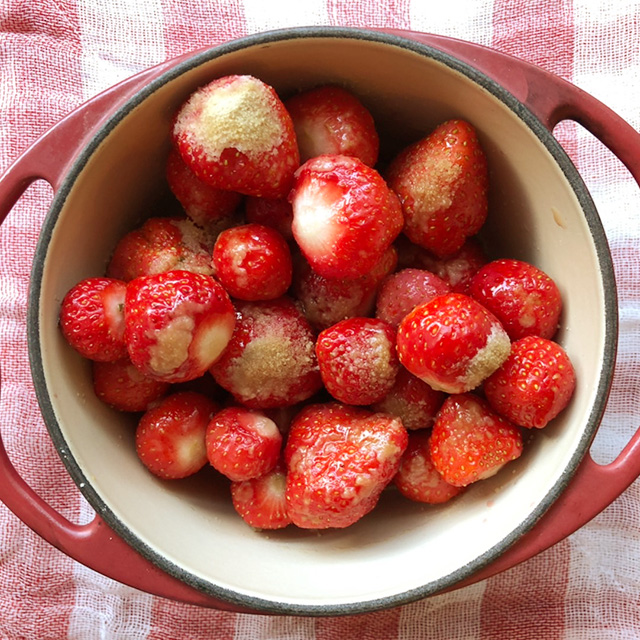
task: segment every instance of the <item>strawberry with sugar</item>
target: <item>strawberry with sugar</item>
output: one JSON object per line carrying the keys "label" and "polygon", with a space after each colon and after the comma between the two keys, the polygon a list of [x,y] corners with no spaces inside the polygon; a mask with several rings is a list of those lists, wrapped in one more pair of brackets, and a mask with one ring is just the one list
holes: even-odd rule
{"label": "strawberry with sugar", "polygon": [[288,513],[295,525],[309,529],[343,528],[355,523],[375,507],[382,492],[396,473],[408,441],[408,435],[400,420],[392,416],[374,413],[364,408],[334,403],[308,405],[298,414],[291,425],[285,450],[287,469],[286,498]]}
{"label": "strawberry with sugar", "polygon": [[128,283],[125,301],[125,340],[131,361],[144,373],[159,380],[172,383],[189,381],[202,376],[219,357],[231,338],[235,324],[235,310],[228,295],[221,285],[211,276],[184,271],[170,271],[165,273],[140,277]]}
{"label": "strawberry with sugar", "polygon": [[488,209],[488,175],[486,158],[472,124],[456,118],[442,123],[431,134],[406,148],[392,161],[387,173],[388,184],[399,195],[405,219],[404,232],[411,241],[429,250],[439,257],[447,257],[461,249],[467,237],[475,235],[485,223]]}
{"label": "strawberry with sugar", "polygon": [[433,464],[446,482],[458,487],[464,487],[470,484],[493,476],[507,463],[516,459],[521,455],[523,448],[522,434],[519,428],[493,411],[485,400],[472,394],[449,395],[438,413],[429,442],[430,453]]}
{"label": "strawberry with sugar", "polygon": [[338,155],[325,155],[309,160],[297,170],[294,186],[289,197],[293,207],[292,231],[295,239],[312,268],[326,278],[357,278],[371,271],[402,229],[403,219],[399,201],[376,170],[369,167],[356,158]]}
{"label": "strawberry with sugar", "polygon": [[273,88],[253,76],[245,75],[231,75],[217,79],[195,91],[182,106],[176,116],[173,131],[173,140],[185,162],[199,179],[215,188],[236,191],[246,195],[275,198],[285,198],[291,186],[293,175],[299,164],[299,156],[293,123],[283,104]]}
{"label": "strawberry with sugar", "polygon": [[510,340],[499,321],[478,302],[463,294],[449,293],[437,297],[417,307],[403,319],[398,329],[397,345],[400,362],[411,372],[434,388],[450,393],[462,393],[474,389],[500,366],[510,353]]}
{"label": "strawberry with sugar", "polygon": [[159,405],[150,409],[141,417],[136,430],[136,450],[139,458],[151,473],[165,479],[180,479],[192,475],[202,469],[207,463],[207,457],[205,441],[206,428],[212,416],[218,409],[218,405],[204,396],[195,392],[178,392],[165,397]]}

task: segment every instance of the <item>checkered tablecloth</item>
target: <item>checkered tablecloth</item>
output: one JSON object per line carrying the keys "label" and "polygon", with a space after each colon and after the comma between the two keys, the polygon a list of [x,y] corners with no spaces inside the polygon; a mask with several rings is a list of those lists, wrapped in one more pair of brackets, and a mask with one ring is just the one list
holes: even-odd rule
{"label": "checkered tablecloth", "polygon": [[[0,0],[0,173],[55,122],[100,91],[145,68],[182,53],[244,35],[289,26],[322,25],[400,28],[444,35],[486,45],[534,63],[566,79],[597,97],[640,131],[640,3],[624,0],[319,0]],[[311,618],[228,613],[165,600],[116,583],[69,558],[42,540],[0,503],[0,639],[245,640],[329,640],[340,639],[467,640],[568,639],[618,640],[640,638],[640,485],[637,481],[609,507],[575,534],[524,564],[469,587],[387,611],[351,617]],[[38,411],[29,372],[25,328],[30,266],[40,227],[52,195],[49,186],[37,182],[28,189],[0,229],[0,337],[1,369],[0,430],[15,466],[32,487],[62,514],[76,521],[90,521],[92,512],[63,468]],[[591,452],[596,462],[613,460],[640,423],[640,190],[617,159],[579,125],[568,124],[558,134],[584,178],[601,213],[614,258],[620,299],[620,337],[618,361],[610,403]]]}

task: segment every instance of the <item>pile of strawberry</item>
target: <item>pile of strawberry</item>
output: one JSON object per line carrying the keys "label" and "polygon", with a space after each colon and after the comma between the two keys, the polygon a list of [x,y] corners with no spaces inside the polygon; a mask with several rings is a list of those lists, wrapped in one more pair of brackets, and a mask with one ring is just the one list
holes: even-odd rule
{"label": "pile of strawberry", "polygon": [[372,510],[386,487],[394,487],[406,498],[425,503],[444,503],[475,482],[489,477],[522,453],[524,430],[545,427],[568,403],[575,387],[575,372],[564,349],[554,341],[562,308],[561,292],[549,276],[531,264],[512,259],[489,260],[477,238],[489,211],[487,161],[471,123],[449,120],[381,165],[379,137],[371,114],[349,90],[325,85],[282,101],[273,88],[252,76],[227,76],[194,91],[175,116],[165,179],[180,206],[178,214],[152,217],[122,238],[115,248],[105,276],[85,279],[67,292],[60,309],[60,328],[71,346],[92,362],[96,395],[116,410],[141,413],[135,437],[139,459],[153,474],[166,479],[184,478],[210,465],[228,479],[234,508],[254,528],[276,529],[292,524],[305,528],[347,527]]}

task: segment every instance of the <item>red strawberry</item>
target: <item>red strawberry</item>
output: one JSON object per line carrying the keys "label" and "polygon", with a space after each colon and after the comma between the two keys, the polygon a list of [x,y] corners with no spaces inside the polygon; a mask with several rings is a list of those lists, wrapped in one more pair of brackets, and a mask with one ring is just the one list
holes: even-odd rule
{"label": "red strawberry", "polygon": [[429,301],[435,297],[449,292],[450,288],[448,284],[436,275],[427,270],[406,268],[389,275],[381,283],[377,298],[375,315],[395,328],[397,328],[404,317],[418,305]]}
{"label": "red strawberry", "polygon": [[247,197],[245,201],[245,215],[247,222],[260,224],[274,228],[277,231],[289,242],[293,240],[293,236],[291,228],[293,216],[292,204],[285,199],[278,199],[251,197]]}
{"label": "red strawberry", "polygon": [[530,428],[543,428],[567,406],[574,392],[576,381],[574,368],[565,350],[555,342],[535,336],[527,336],[512,343],[511,354],[499,369],[484,382],[485,395],[494,410],[519,426]]}
{"label": "red strawberry", "polygon": [[321,275],[328,278],[357,278],[371,271],[400,232],[403,224],[402,215],[397,197],[389,189],[379,173],[357,159],[345,156],[320,156],[306,162],[296,173],[296,179],[290,197],[293,208],[292,230],[295,239],[312,268]]}
{"label": "red strawberry", "polygon": [[414,501],[432,504],[440,504],[448,501],[460,493],[463,489],[450,484],[444,480],[433,464],[430,451],[431,431],[422,431],[409,433],[409,443],[402,457],[400,466],[394,478],[394,483],[402,495]]}
{"label": "red strawberry", "polygon": [[324,330],[319,334],[316,344],[316,353],[323,382],[328,392],[336,399],[346,404],[367,405],[381,400],[393,387],[399,368],[399,363],[395,346],[395,331],[390,325],[379,319],[362,317],[357,317],[344,320]]}
{"label": "red strawberry", "polygon": [[177,149],[172,148],[167,159],[166,172],[166,177],[170,190],[181,205],[189,218],[197,224],[211,231],[228,226],[233,219],[234,214],[242,199],[242,195],[236,192],[212,187],[199,179],[184,161]]}
{"label": "red strawberry", "polygon": [[267,226],[251,223],[230,228],[219,234],[213,249],[213,263],[215,270],[215,275],[231,296],[243,300],[268,300],[280,297],[286,293],[292,281],[292,260],[288,244],[277,231]]}
{"label": "red strawberry", "polygon": [[287,510],[285,494],[286,486],[286,470],[283,464],[279,463],[273,470],[266,474],[249,480],[231,483],[231,493],[233,506],[246,523],[257,529],[271,530],[284,528],[291,523]]}
{"label": "red strawberry", "polygon": [[176,116],[173,132],[174,141],[184,161],[199,178],[213,187],[235,191],[248,195],[276,198],[285,198],[291,186],[293,175],[299,164],[299,155],[292,120],[273,88],[256,78],[246,75],[232,75],[217,79],[195,91],[181,108]]}
{"label": "red strawberry", "polygon": [[92,375],[94,390],[98,398],[111,407],[120,411],[131,412],[140,412],[145,411],[155,402],[164,396],[170,388],[170,384],[156,380],[145,375],[126,358],[115,362],[93,362]]}
{"label": "red strawberry", "polygon": [[137,278],[127,285],[125,304],[126,331],[125,336],[129,355],[134,365],[147,375],[166,382],[184,382],[201,376],[217,360],[231,338],[235,323],[235,312],[228,295],[217,281],[211,276],[184,271],[170,271],[165,273]]}
{"label": "red strawberry", "polygon": [[393,415],[401,419],[405,428],[409,430],[425,429],[432,426],[436,415],[446,396],[443,392],[436,390],[401,366],[393,386],[384,398],[372,405],[372,410]]}
{"label": "red strawberry", "polygon": [[176,269],[211,275],[213,271],[211,264],[211,253],[215,238],[185,217],[149,218],[138,228],[124,235],[117,244],[107,270],[108,275],[128,282],[137,277],[156,274]]}
{"label": "red strawberry", "polygon": [[449,120],[436,128],[431,134],[406,148],[392,161],[387,174],[389,185],[398,195],[402,204],[405,221],[404,231],[411,241],[429,250],[439,257],[447,257],[457,252],[463,245],[466,238],[476,234],[485,223],[488,207],[488,175],[486,158],[471,124],[462,120]]}
{"label": "red strawberry", "polygon": [[398,329],[397,344],[400,361],[409,371],[435,388],[450,393],[461,393],[474,389],[503,363],[510,351],[510,340],[498,320],[478,302],[463,294],[449,293],[435,298],[415,308],[401,323]]}
{"label": "red strawberry", "polygon": [[124,339],[125,322],[124,317],[124,307],[126,284],[118,279],[102,277],[95,277],[82,280],[68,291],[61,304],[59,319],[61,331],[68,343],[85,358],[96,361],[115,361],[126,357],[127,351]]}
{"label": "red strawberry", "polygon": [[469,295],[469,288],[471,280],[483,265],[488,262],[485,252],[477,239],[473,238],[468,238],[460,250],[446,258],[437,258],[424,249],[416,255],[414,266],[418,268],[426,269],[436,274],[450,285],[452,291]]}
{"label": "red strawberry", "polygon": [[376,414],[366,409],[333,403],[309,405],[293,420],[285,449],[285,461],[288,468],[286,494],[288,513],[295,525],[310,529],[341,528],[349,526],[371,511],[376,505],[381,493],[396,473],[408,440],[407,433],[399,419],[383,414]]}
{"label": "red strawberry", "polygon": [[471,295],[493,313],[501,322],[512,340],[517,340],[524,337],[533,335],[551,339],[557,331],[562,307],[562,299],[559,289],[551,277],[532,264],[514,259],[499,259],[484,265],[471,280],[469,291]]}
{"label": "red strawberry", "polygon": [[264,475],[276,466],[281,453],[282,437],[278,428],[272,420],[262,413],[242,407],[231,406],[223,409],[212,417],[206,432],[206,444],[208,460],[215,469],[233,481],[242,481]]}
{"label": "red strawberry", "polygon": [[508,462],[516,459],[521,455],[523,447],[522,434],[518,428],[494,412],[486,401],[471,394],[449,395],[437,415],[430,440],[430,452],[433,464],[446,482],[458,487],[463,487],[477,481],[493,476]]}
{"label": "red strawberry", "polygon": [[356,157],[366,164],[373,167],[377,163],[379,148],[379,140],[374,121],[370,112],[354,94],[341,87],[327,85],[308,90],[293,97],[286,101],[285,105],[293,120],[302,162],[320,155],[343,155]]}
{"label": "red strawberry", "polygon": [[141,461],[153,474],[165,479],[179,479],[194,474],[207,464],[205,437],[206,428],[212,416],[218,409],[216,404],[204,396],[193,392],[180,392],[168,396],[157,406],[149,410],[141,417],[136,432],[136,450]]}
{"label": "red strawberry", "polygon": [[342,279],[326,278],[315,272],[306,260],[300,256],[294,263],[293,292],[305,315],[315,329],[321,330],[349,317],[368,316],[374,311],[377,292],[382,279],[394,270],[397,262],[397,253],[392,245],[369,273],[354,279]]}
{"label": "red strawberry", "polygon": [[291,299],[283,297],[272,301],[250,302],[238,301],[237,306],[237,323],[231,341],[220,358],[210,370],[218,384],[232,394],[237,402],[251,408],[265,409],[292,405],[309,398],[320,389],[322,385],[315,352],[315,337],[309,324]]}

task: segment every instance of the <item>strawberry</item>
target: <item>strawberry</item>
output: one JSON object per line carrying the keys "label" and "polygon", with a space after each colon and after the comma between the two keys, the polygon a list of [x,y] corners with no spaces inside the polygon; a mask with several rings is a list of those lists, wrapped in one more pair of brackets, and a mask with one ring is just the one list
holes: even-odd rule
{"label": "strawberry", "polygon": [[379,138],[371,113],[353,93],[339,86],[325,85],[298,94],[287,100],[285,105],[293,121],[302,162],[320,155],[343,155],[356,157],[372,168],[377,163],[379,148]]}
{"label": "strawberry", "polygon": [[448,501],[459,494],[464,489],[447,483],[436,469],[431,458],[430,447],[431,431],[410,432],[407,448],[402,456],[400,466],[393,480],[395,485],[402,495],[414,501],[430,504],[440,504]]}
{"label": "strawberry", "polygon": [[103,277],[91,277],[81,281],[71,288],[63,298],[59,314],[59,322],[62,333],[68,344],[84,357],[96,361],[115,361],[127,356],[127,351],[124,339],[125,322],[124,317],[124,308],[126,283],[118,279]]}
{"label": "strawberry", "polygon": [[115,362],[93,362],[92,377],[95,394],[101,401],[117,410],[127,412],[143,412],[167,393],[171,385],[168,383],[156,380],[145,375],[131,363],[130,359],[126,358]]}
{"label": "strawberry", "polygon": [[398,329],[397,345],[400,362],[412,373],[433,387],[449,393],[462,393],[474,389],[503,363],[510,351],[510,340],[499,321],[478,302],[463,294],[449,293],[437,297],[417,307],[403,319]]}
{"label": "strawberry", "polygon": [[223,409],[212,417],[206,431],[206,446],[209,463],[218,471],[233,481],[242,481],[264,475],[276,466],[281,453],[282,437],[276,423],[260,412],[242,407],[229,406]]}
{"label": "strawberry", "polygon": [[165,382],[182,382],[194,379],[204,374],[220,355],[231,338],[235,323],[235,311],[227,293],[219,283],[211,276],[184,271],[170,271],[155,275],[139,277],[128,283],[125,301],[125,339],[131,362],[145,374]]}
{"label": "strawberry", "polygon": [[274,469],[264,475],[248,480],[231,483],[231,493],[233,506],[246,523],[257,529],[273,530],[284,528],[292,522],[288,515],[285,495],[286,485],[286,469],[281,462]]}
{"label": "strawberry", "polygon": [[374,312],[377,293],[382,279],[394,270],[397,262],[397,254],[395,248],[391,245],[369,273],[354,279],[343,279],[325,278],[314,271],[306,260],[300,256],[294,261],[293,292],[305,315],[315,329],[321,330],[349,317],[368,316]]}
{"label": "strawberry", "polygon": [[459,251],[446,258],[437,258],[425,250],[423,250],[415,255],[415,262],[413,266],[433,272],[449,284],[452,291],[469,295],[469,287],[472,279],[482,266],[489,261],[482,246],[476,238],[468,238]]}
{"label": "strawberry", "polygon": [[291,425],[284,454],[287,467],[286,501],[289,515],[294,525],[309,529],[344,528],[359,520],[376,506],[381,493],[396,473],[408,441],[407,432],[397,418],[383,414],[376,414],[366,409],[333,403],[307,405],[298,415]]}
{"label": "strawberry", "polygon": [[144,413],[139,422],[136,431],[136,450],[139,458],[151,473],[164,479],[180,479],[196,473],[208,463],[205,442],[206,428],[212,416],[219,407],[206,397],[194,392],[178,392],[170,395],[163,399],[160,404]]}
{"label": "strawberry", "polygon": [[400,198],[405,219],[404,232],[412,242],[427,249],[440,258],[447,257],[457,252],[463,245],[466,238],[475,235],[485,223],[488,207],[488,175],[486,158],[478,140],[473,126],[464,120],[454,119],[442,123],[429,135],[401,151],[391,163],[386,175],[390,186]]}
{"label": "strawberry", "polygon": [[185,162],[199,179],[215,188],[236,191],[246,195],[275,198],[285,198],[291,186],[293,175],[299,164],[299,155],[292,120],[273,88],[256,78],[248,75],[231,75],[217,79],[195,91],[182,106],[176,116],[172,134],[174,142]]}
{"label": "strawberry", "polygon": [[567,353],[560,345],[544,338],[533,336],[527,336],[512,343],[511,354],[499,369],[484,382],[484,389],[486,398],[494,410],[516,424],[526,428],[543,428],[567,406],[573,394],[576,383],[575,371]]}
{"label": "strawberry", "polygon": [[512,340],[517,340],[526,336],[538,336],[549,339],[553,338],[557,330],[562,309],[562,300],[560,292],[553,279],[536,266],[523,261],[512,259],[499,259],[484,265],[473,278],[470,283],[469,294],[491,311],[501,322]]}
{"label": "strawberry", "polygon": [[215,238],[184,216],[163,218],[156,217],[148,219],[139,227],[124,235],[117,244],[107,269],[107,275],[126,281],[145,275],[152,275],[176,269],[211,275],[213,271],[211,264],[211,253]]}
{"label": "strawberry", "polygon": [[522,434],[518,427],[493,411],[485,400],[469,393],[449,396],[443,404],[436,418],[429,443],[430,452],[433,464],[446,482],[458,487],[463,487],[480,480],[493,476],[508,462],[516,459],[521,455],[523,447]]}
{"label": "strawberry", "polygon": [[405,428],[409,430],[425,429],[432,426],[436,415],[446,396],[443,392],[435,390],[429,385],[412,374],[405,368],[401,366],[393,386],[384,398],[373,404],[371,408],[376,411],[391,414],[401,419]]}
{"label": "strawberry", "polygon": [[252,223],[256,223],[272,227],[277,231],[289,242],[293,241],[293,236],[291,228],[293,216],[292,205],[287,199],[248,197],[245,200],[245,217],[247,222]]}
{"label": "strawberry", "polygon": [[222,356],[209,370],[219,385],[231,393],[237,402],[250,408],[265,409],[292,405],[309,398],[320,389],[322,385],[315,352],[315,337],[309,324],[290,298],[284,297],[272,301],[237,302],[237,323],[232,337]]}
{"label": "strawberry", "polygon": [[333,156],[325,155],[309,160],[297,170],[294,186],[289,198],[293,207],[292,233],[303,254],[315,271],[326,278],[357,278],[371,271],[400,232],[403,224],[402,214],[397,197],[391,192],[378,172],[355,158],[344,156]]}
{"label": "strawberry", "polygon": [[395,346],[395,330],[383,321],[375,318],[357,317],[344,320],[324,330],[319,334],[316,344],[316,353],[323,382],[328,392],[336,399],[346,404],[367,405],[381,400],[393,387],[399,368],[399,364]]}
{"label": "strawberry", "polygon": [[216,276],[231,297],[250,301],[275,299],[285,294],[291,284],[292,276],[292,257],[287,242],[277,231],[267,226],[251,223],[233,227],[220,233],[214,245],[212,256]]}
{"label": "strawberry", "polygon": [[418,305],[429,301],[435,297],[449,292],[450,288],[448,284],[436,275],[427,270],[407,268],[389,275],[382,282],[379,289],[376,304],[375,315],[397,329],[403,318]]}
{"label": "strawberry", "polygon": [[229,226],[233,220],[234,215],[242,200],[242,195],[236,192],[212,187],[199,179],[184,161],[177,149],[172,148],[168,156],[166,167],[166,177],[169,188],[184,210],[186,214],[194,223],[211,231]]}

